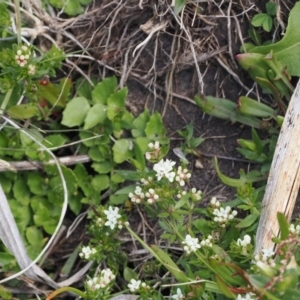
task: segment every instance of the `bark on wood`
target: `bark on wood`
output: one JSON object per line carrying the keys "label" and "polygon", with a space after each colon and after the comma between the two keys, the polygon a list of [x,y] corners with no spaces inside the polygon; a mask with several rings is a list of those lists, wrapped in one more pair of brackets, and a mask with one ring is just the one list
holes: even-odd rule
{"label": "bark on wood", "polygon": [[256,238],[256,246],[255,253],[259,253],[263,249],[267,249],[274,246],[272,238],[279,235],[279,226],[277,220],[277,212],[283,212],[288,220],[291,218],[299,188],[300,182],[300,79],[290,101],[288,108],[275,150],[270,172],[265,193],[262,204],[262,210]]}

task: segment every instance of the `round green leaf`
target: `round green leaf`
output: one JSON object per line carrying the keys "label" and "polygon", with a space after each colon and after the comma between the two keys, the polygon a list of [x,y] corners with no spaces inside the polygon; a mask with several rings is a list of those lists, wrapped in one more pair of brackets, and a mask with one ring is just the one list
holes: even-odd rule
{"label": "round green leaf", "polygon": [[68,127],[72,127],[81,125],[84,121],[90,108],[90,107],[89,103],[87,99],[83,97],[76,97],[78,98],[74,98],[67,104],[66,108],[63,113],[63,118],[61,123],[66,126]]}
{"label": "round green leaf", "polygon": [[113,147],[114,159],[115,162],[117,163],[121,163],[128,159],[130,157],[132,157],[132,151],[130,150],[132,146],[131,144],[132,142],[126,139],[121,139],[116,141]]}
{"label": "round green leaf", "polygon": [[84,129],[89,129],[100,123],[102,123],[106,118],[106,108],[103,104],[99,103],[97,103],[91,108],[89,110],[85,119]]}

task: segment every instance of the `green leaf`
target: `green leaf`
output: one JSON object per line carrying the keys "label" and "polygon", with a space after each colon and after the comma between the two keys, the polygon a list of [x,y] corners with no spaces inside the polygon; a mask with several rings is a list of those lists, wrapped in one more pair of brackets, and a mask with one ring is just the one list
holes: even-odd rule
{"label": "green leaf", "polygon": [[[51,176],[54,176],[50,179],[49,184],[50,186],[54,192],[61,196],[63,195],[63,188],[61,178],[58,171],[56,166],[54,165],[46,165],[44,169],[47,174]],[[77,179],[73,171],[65,166],[61,165],[61,169],[64,176],[67,187],[68,192],[71,194],[75,192],[76,192],[78,184]]]}
{"label": "green leaf", "polygon": [[81,182],[85,182],[88,176],[88,172],[86,170],[83,164],[76,164],[76,166],[73,171],[78,180],[79,185]]}
{"label": "green leaf", "polygon": [[65,144],[68,140],[68,138],[60,134],[53,134],[48,136],[44,139],[43,144],[44,145],[48,148],[54,148],[59,147]]}
{"label": "green leaf", "polygon": [[224,295],[229,298],[234,299],[236,298],[235,294],[231,292],[229,288],[221,278],[216,274],[216,281],[218,285],[218,286]]}
{"label": "green leaf", "polygon": [[144,131],[146,127],[148,120],[149,122],[150,116],[148,109],[145,109],[133,122],[133,126],[136,128],[131,131],[133,137],[137,137],[144,136]]}
{"label": "green leaf", "polygon": [[[92,99],[92,93],[93,87],[85,78],[81,77],[76,81],[75,87],[76,95],[77,96],[85,97],[87,99]],[[95,81],[96,80],[92,79],[92,82],[95,83]]]}
{"label": "green leaf", "polygon": [[121,170],[115,170],[115,173],[119,175],[125,179],[128,180],[138,181],[139,180],[142,178],[143,178],[143,173],[137,172],[138,171]]}
{"label": "green leaf", "polygon": [[40,114],[40,112],[38,108],[35,104],[20,104],[10,107],[7,111],[8,115],[13,118],[20,119],[27,119],[31,118]]}
{"label": "green leaf", "polygon": [[[35,143],[28,135],[21,131],[19,131],[20,140],[21,140],[23,147],[30,146]],[[43,137],[41,133],[41,132],[36,129],[27,129],[26,132],[36,140],[40,142],[42,142],[44,138]]]}
{"label": "green leaf", "polygon": [[108,104],[107,103],[107,99],[115,92],[117,85],[117,80],[115,76],[111,76],[113,77],[106,78],[96,85],[96,86],[92,93],[92,99],[93,103],[100,103],[104,105]]}
{"label": "green leaf", "polygon": [[68,203],[69,207],[74,214],[77,215],[80,213],[82,206],[81,200],[83,197],[84,196],[80,193],[78,193],[69,196]]}
{"label": "green leaf", "polygon": [[100,123],[101,123],[105,120],[107,116],[106,112],[106,108],[103,104],[99,103],[98,103],[89,109],[89,110],[85,119],[84,129],[89,129]]}
{"label": "green leaf", "polygon": [[32,217],[32,214],[30,209],[27,205],[23,205],[19,202],[15,200],[9,200],[9,205],[11,209],[15,220],[17,224],[17,226],[20,231],[21,232],[25,231],[24,230],[30,222]]}
{"label": "green leaf", "polygon": [[270,32],[272,28],[273,24],[273,20],[272,19],[269,15],[265,20],[262,25],[263,29],[267,32]]}
{"label": "green leaf", "polygon": [[275,16],[277,11],[277,4],[274,2],[269,1],[266,5],[266,9],[267,13],[271,16]]}
{"label": "green leaf", "polygon": [[50,0],[50,4],[60,9],[64,9],[62,10],[67,14],[71,16],[77,15],[81,13],[82,13],[82,8],[80,4],[79,0],[73,0],[69,1],[63,0]]}
{"label": "green leaf", "polygon": [[29,244],[37,246],[41,246],[41,242],[43,241],[43,235],[41,231],[37,227],[33,226],[26,228],[25,235],[26,233],[27,242],[28,240]]}
{"label": "green leaf", "polygon": [[245,228],[251,226],[259,217],[259,215],[255,215],[251,214],[249,215],[235,226],[237,228]]}
{"label": "green leaf", "polygon": [[116,141],[113,147],[113,149],[114,161],[117,163],[121,163],[125,161],[129,158],[132,157],[133,152],[132,149],[132,141],[131,141],[127,139],[120,139]]}
{"label": "green leaf", "polygon": [[243,114],[256,117],[266,118],[273,117],[275,118],[277,114],[276,111],[269,106],[258,101],[244,96],[243,96],[239,98],[238,103],[238,110]]}
{"label": "green leaf", "polygon": [[66,105],[67,100],[69,95],[72,84],[71,80],[67,78],[63,78],[60,82],[58,86],[53,84],[50,82],[46,85],[36,84],[37,86],[37,93],[39,97],[40,100],[44,99],[48,101],[52,106],[55,106],[64,108]]}
{"label": "green leaf", "polygon": [[91,166],[97,173],[102,174],[106,174],[110,172],[112,169],[113,171],[113,165],[112,163],[108,161],[103,161],[105,162],[93,163]]}
{"label": "green leaf", "polygon": [[62,118],[61,124],[62,124],[68,127],[72,127],[81,125],[83,123],[90,108],[90,106],[87,99],[83,97],[76,97],[78,98],[73,98],[67,105],[64,111],[63,112],[63,120]]}
{"label": "green leaf", "polygon": [[155,112],[150,118],[149,122],[147,124],[145,129],[145,133],[148,138],[152,140],[154,140],[159,137],[163,137],[165,135],[166,131],[164,126],[163,123],[161,115],[157,112]]}
{"label": "green leaf", "polygon": [[123,188],[115,192],[115,195],[125,195],[123,194],[127,195],[132,192],[134,192],[134,191],[136,187],[136,185],[130,185]]}
{"label": "green leaf", "polygon": [[261,46],[261,37],[257,30],[256,31],[253,27],[249,29],[248,33],[254,43],[259,46],[260,44]]}
{"label": "green leaf", "polygon": [[174,9],[175,14],[179,14],[185,5],[186,4],[186,0],[175,0],[175,4]]}
{"label": "green leaf", "polygon": [[109,198],[109,204],[114,205],[120,205],[124,204],[128,199],[129,202],[128,197],[128,195],[111,195]]}
{"label": "green leaf", "polygon": [[40,173],[36,172],[29,172],[27,175],[27,183],[30,190],[33,194],[41,196],[46,194],[47,187],[48,187],[45,183],[45,179],[42,177]]}
{"label": "green leaf", "polygon": [[108,176],[106,175],[97,175],[95,176],[94,176],[91,183],[94,190],[98,192],[100,192],[109,188],[110,184],[110,181]]}
{"label": "green leaf", "polygon": [[13,188],[13,193],[16,200],[24,205],[25,205],[29,204],[30,198],[30,192],[25,180],[26,179],[20,178],[18,178],[15,182]]}
{"label": "green leaf", "polygon": [[281,240],[285,240],[288,237],[289,233],[289,225],[285,216],[283,213],[278,212],[277,215],[277,219],[279,224],[281,237]]}
{"label": "green leaf", "polygon": [[289,16],[287,29],[285,34],[283,38],[279,42],[266,46],[260,46],[256,47],[251,50],[252,53],[259,53],[267,55],[273,51],[275,57],[280,61],[283,66],[287,67],[287,72],[292,76],[300,76],[300,61],[299,57],[300,49],[300,17],[299,19],[300,11],[300,2],[296,2],[295,6],[292,9]]}
{"label": "green leaf", "polygon": [[204,112],[210,115],[221,119],[228,120],[232,122],[239,122],[243,124],[251,126],[259,129],[262,128],[262,124],[261,120],[251,116],[247,116],[240,113],[237,109],[237,104],[229,100],[220,98],[216,98],[211,96],[201,97],[197,96],[194,98],[196,103],[200,108]]}
{"label": "green leaf", "polygon": [[123,88],[110,96],[107,100],[107,106],[108,104],[107,111],[107,115],[110,120],[112,120],[117,116],[121,115],[123,112],[125,108],[126,99],[128,91],[128,89],[127,88]]}
{"label": "green leaf", "polygon": [[106,160],[102,153],[101,152],[98,146],[94,146],[93,148],[92,146],[88,152],[89,157],[94,161],[99,162],[105,161]]}
{"label": "green leaf", "polygon": [[126,281],[130,282],[131,279],[138,279],[138,274],[133,270],[127,267],[125,267],[123,272],[123,276]]}
{"label": "green leaf", "polygon": [[262,26],[266,19],[271,17],[268,14],[264,13],[258,13],[260,14],[256,14],[253,18],[251,22],[252,25],[256,27]]}

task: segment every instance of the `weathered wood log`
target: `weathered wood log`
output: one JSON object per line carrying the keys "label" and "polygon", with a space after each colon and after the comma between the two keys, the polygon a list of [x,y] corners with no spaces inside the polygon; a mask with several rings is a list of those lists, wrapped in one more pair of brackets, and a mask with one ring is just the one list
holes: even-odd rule
{"label": "weathered wood log", "polygon": [[293,212],[300,184],[300,80],[299,80],[288,107],[276,147],[273,159],[264,197],[262,203],[262,208],[261,215],[256,236],[256,246],[255,253],[259,253],[263,249],[267,249],[274,246],[272,238],[279,235],[279,225],[277,221],[277,213],[280,212],[284,213],[287,219],[290,220]]}

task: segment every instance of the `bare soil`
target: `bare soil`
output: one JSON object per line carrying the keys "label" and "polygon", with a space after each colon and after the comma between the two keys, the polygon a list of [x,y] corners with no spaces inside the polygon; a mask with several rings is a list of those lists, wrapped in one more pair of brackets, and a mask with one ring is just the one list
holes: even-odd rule
{"label": "bare soil", "polygon": [[[248,170],[257,167],[243,161],[237,150],[237,138],[250,138],[250,128],[213,118],[202,113],[193,100],[195,95],[200,94],[229,99],[236,102],[240,96],[250,93],[251,97],[258,97],[266,101],[270,100],[266,95],[262,94],[245,72],[237,64],[235,57],[240,51],[241,44],[250,41],[248,32],[252,17],[257,13],[265,10],[265,4],[269,1],[253,0],[242,0],[230,1],[218,0],[193,2],[186,6],[181,17],[175,16],[170,8],[171,1],[163,0],[128,0],[122,1],[96,0],[85,14],[68,22],[68,19],[60,19],[48,24],[55,33],[66,32],[73,37],[62,34],[61,45],[67,53],[78,50],[87,49],[85,54],[96,60],[91,63],[83,58],[69,58],[87,74],[102,79],[111,74],[118,75],[121,87],[126,85],[129,89],[128,106],[135,115],[147,107],[151,111],[159,111],[163,116],[164,123],[172,140],[171,148],[179,147],[182,141],[177,132],[193,121],[196,136],[203,136],[206,140],[198,149],[202,154],[200,161],[203,167],[198,169],[195,165],[197,157],[188,157],[193,174],[190,185],[205,192],[205,201],[214,196],[223,201],[232,200],[235,195],[235,190],[221,183],[213,167],[211,159],[214,155],[218,157],[221,171],[231,177],[237,178],[240,169]],[[286,24],[289,11],[295,1],[279,0],[280,10],[277,17]],[[63,244],[63,250],[59,256],[70,253],[83,238],[82,232],[73,241],[64,241],[56,246],[57,250]],[[278,25],[275,36],[280,40],[282,28]],[[260,31],[263,39],[269,39],[273,36]],[[59,257],[55,256],[52,264],[60,264]],[[41,47],[47,46],[46,40],[40,39]],[[74,66],[69,66],[67,72],[75,72]],[[137,233],[142,228],[137,227]]]}

